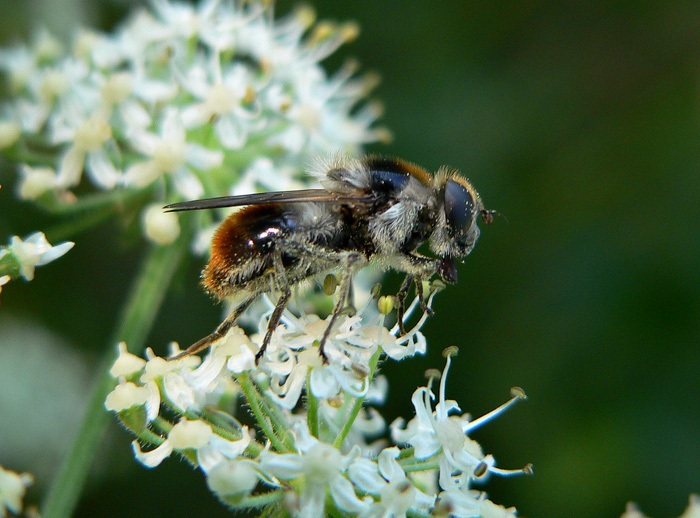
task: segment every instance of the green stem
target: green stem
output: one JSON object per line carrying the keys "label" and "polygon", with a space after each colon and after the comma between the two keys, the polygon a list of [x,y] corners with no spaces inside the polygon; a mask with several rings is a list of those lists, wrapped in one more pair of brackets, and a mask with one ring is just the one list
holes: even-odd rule
{"label": "green stem", "polygon": [[311,384],[310,380],[311,368],[307,372],[307,380],[306,384],[307,396],[307,419],[310,432],[314,437],[319,438],[318,404],[319,405],[318,399],[312,393],[310,388]]}
{"label": "green stem", "polygon": [[286,453],[290,451],[286,444],[277,436],[267,416],[262,410],[259,399],[260,395],[255,387],[251,378],[248,372],[244,372],[235,376],[239,384],[253,415],[264,434],[270,441],[273,447],[279,452]]}
{"label": "green stem", "polygon": [[104,407],[105,398],[116,382],[107,371],[117,357],[116,344],[123,339],[128,345],[130,352],[139,355],[145,347],[145,342],[170,284],[171,279],[185,253],[190,237],[184,233],[171,245],[152,248],[144,260],[142,268],[129,293],[117,328],[105,346],[106,350],[97,371],[99,376],[94,385],[81,427],[73,442],[65,460],[53,482],[43,506],[41,514],[43,518],[67,518],[71,516],[79,498],[94,458],[98,452],[103,432],[111,417]]}
{"label": "green stem", "polygon": [[258,386],[258,392],[261,396],[261,408],[269,418],[273,427],[281,437],[282,440],[287,447],[287,451],[294,451],[294,439],[290,432],[290,427],[281,407],[274,402],[267,394],[262,393],[262,392]]}
{"label": "green stem", "polygon": [[124,207],[138,203],[143,204],[143,202],[151,196],[151,189],[148,188],[144,189],[116,189],[104,192],[98,192],[82,195],[75,202],[66,202],[48,193],[37,201],[38,205],[49,213],[63,216],[75,214],[83,216],[87,213],[92,213],[96,211],[105,211],[111,214],[121,211]]}
{"label": "green stem", "polygon": [[255,508],[259,509],[274,503],[280,501],[284,498],[285,492],[283,489],[278,489],[261,494],[248,496],[241,499],[223,498],[223,501],[229,505],[232,509]]}
{"label": "green stem", "polygon": [[53,215],[66,216],[63,220],[46,229],[45,233],[50,242],[56,242],[72,238],[77,235],[98,225],[120,213],[124,213],[135,204],[143,205],[151,194],[150,190],[144,189],[140,190],[129,190],[113,191],[106,193],[96,193],[82,197],[76,203],[65,203],[49,196],[43,202],[39,202],[40,207]]}
{"label": "green stem", "polygon": [[[365,397],[356,398],[356,399],[352,409],[345,422],[344,425],[333,444],[337,448],[341,447],[354,422],[362,407]],[[370,373],[366,382],[370,384],[373,379],[382,350],[379,347],[370,360]]]}

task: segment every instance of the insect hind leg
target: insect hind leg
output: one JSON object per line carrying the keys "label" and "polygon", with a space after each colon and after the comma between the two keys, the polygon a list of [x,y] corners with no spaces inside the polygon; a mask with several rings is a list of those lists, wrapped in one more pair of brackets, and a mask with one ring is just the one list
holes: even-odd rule
{"label": "insect hind leg", "polygon": [[282,315],[291,297],[291,291],[284,268],[281,253],[277,250],[273,256],[273,263],[275,271],[275,276],[273,280],[280,287],[282,294],[279,299],[275,308],[268,321],[267,330],[260,349],[257,353],[255,359],[257,365],[264,354],[271,340],[272,334],[279,324]]}
{"label": "insect hind leg", "polygon": [[282,315],[288,303],[291,296],[291,290],[288,289],[283,292],[268,322],[267,331],[260,349],[257,353],[255,358],[256,364],[258,363],[264,354],[271,340],[272,334],[279,324]]}
{"label": "insect hind leg", "polygon": [[197,353],[211,346],[216,341],[222,338],[235,323],[238,319],[257,298],[260,294],[256,293],[246,299],[229,313],[226,319],[218,326],[214,332],[199,340],[193,344],[184,351],[169,359],[169,361],[177,360]]}

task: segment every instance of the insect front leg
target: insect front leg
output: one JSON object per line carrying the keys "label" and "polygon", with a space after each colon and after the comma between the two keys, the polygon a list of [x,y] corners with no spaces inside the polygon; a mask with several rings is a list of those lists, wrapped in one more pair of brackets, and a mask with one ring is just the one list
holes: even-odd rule
{"label": "insect front leg", "polygon": [[322,358],[324,363],[328,363],[328,359],[324,351],[325,344],[331,332],[332,328],[343,309],[346,301],[348,297],[352,280],[353,266],[360,258],[360,255],[356,253],[350,253],[346,255],[344,262],[344,271],[339,290],[336,303],[333,310],[330,321],[321,339],[319,349],[319,354]]}
{"label": "insect front leg", "polygon": [[184,351],[169,359],[170,360],[175,360],[195,354],[211,346],[216,341],[222,338],[235,323],[238,319],[257,298],[260,293],[256,293],[245,300],[230,312],[226,319],[218,326],[214,332],[199,340],[193,344]]}
{"label": "insect front leg", "polygon": [[264,354],[271,340],[272,334],[279,324],[282,315],[291,297],[291,289],[289,285],[282,261],[281,251],[276,250],[273,255],[273,263],[275,271],[275,280],[282,293],[273,312],[269,318],[267,330],[260,349],[256,355],[256,365]]}
{"label": "insect front leg", "polygon": [[432,316],[435,312],[428,306],[424,296],[423,283],[423,279],[415,279],[415,283],[416,289],[417,294],[421,308],[428,316]]}
{"label": "insect front leg", "polygon": [[406,335],[404,323],[405,305],[405,301],[412,282],[416,287],[416,291],[420,305],[422,310],[430,316],[434,313],[425,300],[424,292],[422,283],[424,279],[428,279],[436,272],[440,269],[441,261],[436,259],[424,256],[414,252],[402,254],[397,269],[404,271],[407,275],[397,293],[397,303],[398,301],[397,316],[400,335]]}

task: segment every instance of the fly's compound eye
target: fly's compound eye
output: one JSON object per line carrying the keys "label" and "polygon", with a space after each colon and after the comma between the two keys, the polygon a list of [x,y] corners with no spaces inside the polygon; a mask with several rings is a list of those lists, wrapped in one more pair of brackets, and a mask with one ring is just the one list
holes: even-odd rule
{"label": "fly's compound eye", "polygon": [[471,227],[474,216],[474,200],[470,192],[464,186],[453,180],[450,179],[446,181],[444,200],[444,207],[446,218],[450,233],[453,235],[464,232]]}

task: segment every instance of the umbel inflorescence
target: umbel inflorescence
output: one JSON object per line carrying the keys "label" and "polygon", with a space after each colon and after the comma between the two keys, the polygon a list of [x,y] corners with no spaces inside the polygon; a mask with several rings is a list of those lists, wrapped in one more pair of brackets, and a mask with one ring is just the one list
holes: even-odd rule
{"label": "umbel inflorescence", "polygon": [[[373,125],[383,110],[379,104],[365,99],[377,83],[376,74],[357,75],[358,65],[351,59],[330,76],[319,63],[358,33],[356,24],[315,23],[314,12],[306,6],[276,20],[270,3],[206,0],[197,6],[154,0],[150,9],[136,11],[112,34],[83,29],[77,32],[70,51],[44,30],[37,33],[33,45],[0,49],[0,72],[4,72],[13,99],[0,108],[0,152],[20,164],[19,196],[55,212],[73,214],[85,209],[93,220],[98,213],[140,211],[145,237],[159,244],[171,243],[181,232],[177,216],[160,211],[164,204],[184,199],[266,190],[299,188],[306,182],[302,174],[315,157],[339,153],[358,154],[364,144],[390,139],[388,130]],[[196,220],[194,246],[201,254],[206,250],[215,224],[210,214]]]}
{"label": "umbel inflorescence", "polygon": [[[222,214],[199,213],[182,224],[175,213],[163,213],[162,205],[189,199],[305,187],[304,172],[317,156],[358,155],[365,144],[389,139],[388,130],[375,126],[382,107],[366,98],[376,84],[375,74],[357,75],[358,64],[351,60],[329,75],[320,62],[358,34],[356,24],[316,23],[313,12],[305,7],[275,20],[270,2],[207,0],[195,6],[160,0],[153,0],[149,9],[135,12],[111,34],[80,29],[69,50],[43,30],[31,45],[0,50],[0,64],[14,97],[0,108],[0,152],[20,165],[17,196],[72,219],[84,228],[118,213],[127,221],[140,221],[143,234],[156,248],[186,240],[194,252],[204,254]],[[378,407],[387,399],[388,381],[377,372],[381,361],[398,361],[426,351],[426,341],[420,330],[440,283],[421,283],[426,303],[422,309],[415,299],[403,315],[396,315],[396,300],[369,290],[370,283],[355,279],[355,310],[341,313],[327,338],[325,361],[317,347],[329,323],[316,315],[328,299],[315,306],[308,298],[297,301],[295,312],[285,311],[265,353],[255,361],[274,305],[268,299],[259,312],[247,312],[255,334],[234,326],[202,359],[192,356],[170,362],[148,350],[145,359],[128,352],[123,342],[111,371],[116,384],[104,403],[136,437],[133,454],[145,465],[153,468],[170,455],[178,454],[203,472],[212,491],[231,508],[265,509],[269,516],[509,516],[516,511],[495,505],[473,486],[491,474],[530,473],[530,467],[503,471],[467,434],[526,396],[517,388],[508,402],[485,416],[473,420],[446,396],[446,379],[455,350],[448,349],[443,373],[430,371],[429,381],[412,394],[415,417],[386,424]],[[14,270],[0,271],[0,284],[68,251],[69,243],[52,247],[38,234],[24,242],[33,244],[31,261],[20,258],[20,242],[0,255]],[[181,351],[173,344],[171,355]]]}
{"label": "umbel inflorescence", "polygon": [[[353,315],[343,314],[328,343],[329,363],[324,364],[317,346],[327,323],[315,315],[296,316],[287,311],[260,363],[255,361],[273,304],[261,319],[259,332],[249,337],[237,326],[215,344],[203,361],[192,356],[169,362],[148,350],[145,360],[128,353],[123,343],[111,372],[120,382],[104,403],[108,409],[117,412],[123,424],[139,437],[132,443],[137,460],[152,468],[176,452],[204,472],[210,489],[231,508],[260,508],[274,506],[279,516],[320,517],[330,513],[341,516],[514,516],[516,511],[495,505],[472,485],[492,473],[502,475],[531,473],[530,465],[518,470],[502,470],[467,434],[526,396],[520,388],[513,388],[510,401],[477,420],[461,412],[457,402],[446,398],[447,375],[456,348],[447,348],[444,372],[428,371],[428,385],[417,388],[411,399],[416,414],[409,422],[397,418],[388,428],[378,408],[387,398],[388,381],[376,372],[380,358],[400,360],[425,351],[426,342],[419,329],[425,319],[425,313],[405,335],[398,337],[398,325],[386,328],[387,314],[394,310],[391,298],[381,297],[379,316],[371,317],[370,302]],[[246,406],[253,417],[253,425],[244,425]],[[406,317],[418,306],[415,300]],[[171,353],[180,351],[174,343]],[[389,429],[390,441],[383,437]]]}

